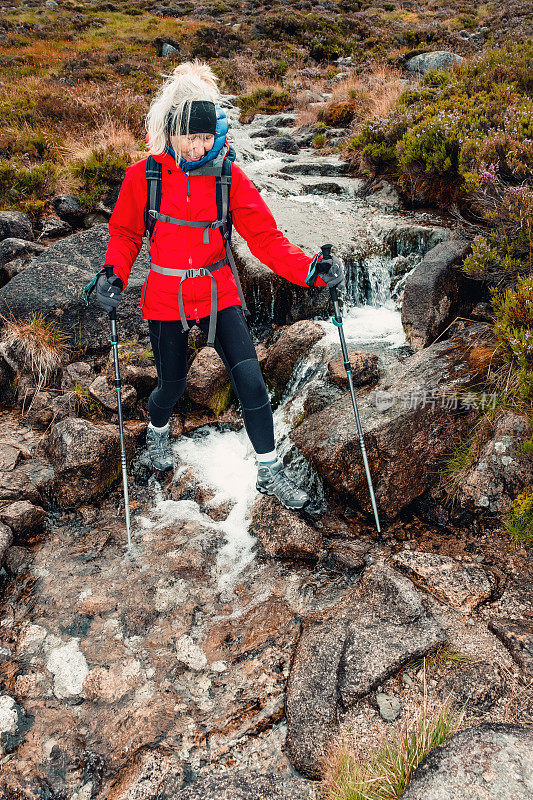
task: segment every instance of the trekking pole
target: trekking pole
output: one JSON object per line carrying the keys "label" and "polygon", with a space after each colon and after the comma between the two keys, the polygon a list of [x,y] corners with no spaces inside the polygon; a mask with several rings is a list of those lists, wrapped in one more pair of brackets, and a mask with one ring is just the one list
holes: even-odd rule
{"label": "trekking pole", "polygon": [[[124,435],[121,394],[121,382],[119,366],[118,347],[118,339],[116,319],[116,308],[109,311],[110,325],[111,330],[110,339],[113,351],[115,375],[115,384],[117,395],[118,414],[123,483],[124,491],[125,514],[128,548],[131,549],[131,538],[130,515],[126,455]],[[112,268],[106,266],[106,274],[108,278],[112,276]]]}
{"label": "trekking pole", "polygon": [[[338,328],[340,339],[342,353],[347,376],[356,424],[363,461],[374,515],[378,534],[381,534],[381,529],[373,487],[362,430],[353,384],[351,368],[351,364],[349,358],[343,328],[343,323],[339,305],[338,289],[334,286],[329,288],[330,295],[334,306],[334,316],[332,319],[333,324]],[[329,258],[331,254],[332,245],[324,245],[321,249],[324,259]]]}

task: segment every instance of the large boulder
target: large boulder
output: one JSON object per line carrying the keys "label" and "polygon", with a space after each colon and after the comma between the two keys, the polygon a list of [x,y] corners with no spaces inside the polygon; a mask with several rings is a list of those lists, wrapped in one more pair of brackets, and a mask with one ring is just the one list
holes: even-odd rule
{"label": "large boulder", "polygon": [[28,215],[19,211],[0,211],[0,241],[9,238],[16,238],[24,240],[33,241],[34,237],[31,221]]}
{"label": "large boulder", "polygon": [[[54,467],[55,476],[52,494],[62,507],[74,507],[99,495],[111,487],[121,474],[120,444],[118,426],[75,418],[69,418],[53,425],[51,431],[43,441],[43,447]],[[134,448],[134,435],[125,429],[125,437],[127,456],[132,457]]]}
{"label": "large boulder", "polygon": [[410,581],[386,565],[376,565],[367,571],[357,588],[347,593],[338,604],[324,612],[315,614],[304,621],[302,633],[295,654],[287,688],[286,711],[288,726],[287,749],[293,765],[306,777],[319,778],[323,772],[323,761],[329,741],[338,729],[339,712],[352,707],[411,660],[421,658],[445,641],[445,633],[423,604],[421,596]]}
{"label": "large boulder", "polygon": [[470,247],[470,241],[466,239],[449,239],[438,244],[427,252],[413,272],[408,277],[405,285],[402,309],[402,322],[408,340],[413,348],[417,349],[428,346],[447,326],[457,316],[467,316],[481,298],[481,282],[470,279],[461,271],[460,266]]}
{"label": "large boulder", "polygon": [[528,417],[510,410],[499,410],[492,421],[492,428],[486,441],[480,447],[472,465],[458,487],[457,497],[461,505],[466,508],[473,506],[482,509],[486,509],[492,512],[505,513],[519,493],[533,485],[533,459],[522,450],[521,446],[525,440],[531,437],[533,430]]}
{"label": "large boulder", "polygon": [[31,257],[41,253],[45,250],[44,245],[18,238],[11,237],[5,239],[0,242],[0,284],[4,285],[15,275],[24,269]]}
{"label": "large boulder", "polygon": [[187,377],[186,394],[193,402],[211,409],[217,417],[228,407],[231,397],[231,383],[226,367],[213,347],[204,347],[197,354],[189,370]]}
{"label": "large boulder", "polygon": [[456,734],[445,744],[431,751],[416,770],[407,789],[402,795],[402,800],[454,800],[467,797],[471,800],[529,800],[533,795],[533,729],[529,726],[521,725],[488,723]]}
{"label": "large boulder", "polygon": [[[450,430],[459,438],[466,423],[464,415],[458,416],[459,402],[453,403],[453,396],[479,378],[481,368],[478,363],[471,364],[471,342],[492,341],[489,325],[455,323],[452,341],[440,341],[412,355],[401,364],[388,383],[361,397],[358,406],[378,508],[387,516],[394,517],[413,500],[421,495],[438,477],[438,467],[443,456],[451,447]],[[290,434],[298,449],[312,462],[321,477],[335,490],[349,495],[371,514],[371,505],[350,396],[348,392],[333,404],[310,416]]]}
{"label": "large boulder", "polygon": [[[85,303],[83,290],[103,264],[109,239],[107,224],[98,224],[86,231],[70,236],[51,245],[8,283],[0,289],[0,312],[22,320],[27,319],[32,313],[41,312],[59,324],[68,337],[70,344],[76,348],[98,349],[109,343],[109,317],[96,303],[93,295],[88,308]],[[134,265],[117,314],[117,323],[120,339],[135,338],[148,333],[146,322],[141,320],[139,307],[142,285],[150,266],[144,242],[143,247]]]}
{"label": "large boulder", "polygon": [[406,63],[407,69],[414,72],[419,72],[423,74],[431,70],[448,69],[455,64],[462,62],[463,57],[452,52],[443,50],[419,54],[409,59]]}

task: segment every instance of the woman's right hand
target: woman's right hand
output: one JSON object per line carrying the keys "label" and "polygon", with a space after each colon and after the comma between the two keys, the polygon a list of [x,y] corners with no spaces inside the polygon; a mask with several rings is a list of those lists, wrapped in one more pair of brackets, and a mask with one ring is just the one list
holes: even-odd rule
{"label": "woman's right hand", "polygon": [[98,277],[96,285],[96,299],[98,303],[103,309],[109,313],[117,308],[123,288],[123,281],[117,276],[112,273],[109,277],[103,274]]}

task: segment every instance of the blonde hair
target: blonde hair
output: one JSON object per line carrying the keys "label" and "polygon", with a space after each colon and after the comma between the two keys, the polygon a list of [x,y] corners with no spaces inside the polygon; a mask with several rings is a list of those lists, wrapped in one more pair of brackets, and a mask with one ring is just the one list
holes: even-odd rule
{"label": "blonde hair", "polygon": [[190,101],[196,100],[209,101],[216,103],[220,100],[220,93],[216,83],[218,79],[208,64],[196,59],[194,61],[182,63],[168,76],[152,101],[144,123],[147,131],[149,152],[154,155],[163,153],[167,142],[167,130],[170,122],[171,130],[181,131],[182,119],[186,110],[185,130],[188,130],[190,114]]}

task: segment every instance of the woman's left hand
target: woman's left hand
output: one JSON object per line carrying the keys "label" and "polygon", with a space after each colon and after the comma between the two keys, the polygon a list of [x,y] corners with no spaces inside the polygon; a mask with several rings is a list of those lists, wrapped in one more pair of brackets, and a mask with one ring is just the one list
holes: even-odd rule
{"label": "woman's left hand", "polygon": [[343,264],[341,260],[334,255],[331,255],[326,258],[322,256],[319,257],[316,268],[320,276],[329,288],[336,287],[342,291],[346,288]]}

